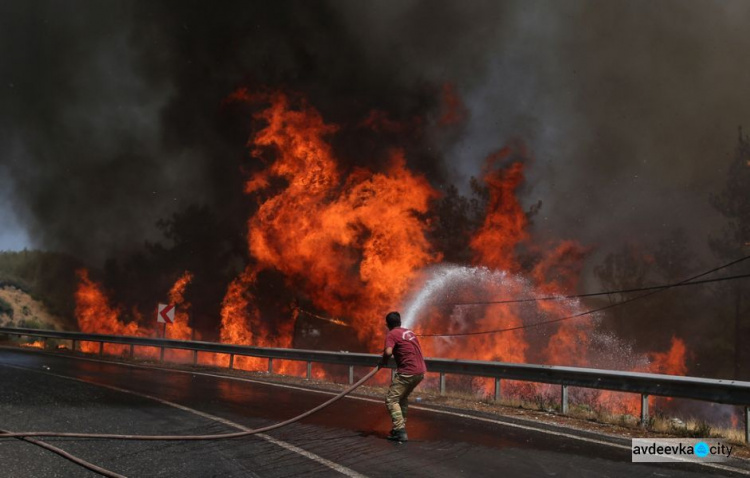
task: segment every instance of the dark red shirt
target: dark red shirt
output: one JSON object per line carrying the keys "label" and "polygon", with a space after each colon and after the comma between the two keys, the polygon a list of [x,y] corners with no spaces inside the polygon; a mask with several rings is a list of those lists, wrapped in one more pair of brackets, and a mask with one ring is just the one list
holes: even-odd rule
{"label": "dark red shirt", "polygon": [[420,344],[415,334],[411,330],[400,327],[396,327],[388,332],[385,343],[386,348],[393,347],[393,353],[397,366],[397,372],[406,375],[422,374],[426,372],[426,368]]}

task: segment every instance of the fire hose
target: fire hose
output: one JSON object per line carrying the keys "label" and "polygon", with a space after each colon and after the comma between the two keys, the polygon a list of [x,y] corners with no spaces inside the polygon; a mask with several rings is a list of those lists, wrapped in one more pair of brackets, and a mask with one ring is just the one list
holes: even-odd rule
{"label": "fire hose", "polygon": [[120,478],[124,476],[102,468],[69,454],[58,448],[29,437],[55,437],[122,440],[157,441],[181,441],[214,440],[238,438],[274,430],[289,425],[307,417],[331,405],[360,387],[380,370],[380,365],[363,377],[357,382],[325,402],[299,415],[281,422],[255,429],[237,432],[218,434],[194,435],[141,435],[67,432],[11,432],[0,430],[0,438],[15,438],[30,442],[48,449],[78,464],[107,477]]}
{"label": "fire hose", "polygon": [[[44,442],[32,438],[18,437],[20,440],[25,441],[46,449],[68,460],[103,476],[114,478],[126,478],[122,475],[115,473],[86,461],[59,448]],[[10,433],[4,430],[0,430],[0,435]]]}

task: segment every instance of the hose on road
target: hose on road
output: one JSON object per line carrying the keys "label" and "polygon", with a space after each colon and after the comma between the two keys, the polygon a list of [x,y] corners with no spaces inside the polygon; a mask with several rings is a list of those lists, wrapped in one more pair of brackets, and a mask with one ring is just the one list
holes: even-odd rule
{"label": "hose on road", "polygon": [[125,476],[98,466],[71,454],[57,447],[30,437],[54,437],[125,440],[174,441],[211,440],[237,438],[265,432],[280,428],[305,418],[329,406],[355,390],[367,381],[379,371],[380,366],[371,371],[356,383],[325,402],[299,415],[279,423],[256,429],[232,433],[204,435],[135,435],[113,434],[75,433],[51,432],[10,432],[0,429],[0,438],[13,438],[28,442],[51,451],[72,462],[108,478],[126,478]]}
{"label": "hose on road", "polygon": [[[32,438],[24,437],[16,437],[20,440],[28,442],[55,453],[64,458],[83,467],[108,478],[127,478],[124,476],[101,467],[82,459],[48,443],[43,442]],[[5,434],[10,433],[5,430],[0,429],[0,434]]]}
{"label": "hose on road", "polygon": [[0,438],[52,437],[127,440],[166,441],[178,441],[211,440],[237,438],[266,432],[286,426],[309,416],[329,406],[360,387],[380,370],[380,366],[371,371],[360,380],[327,401],[301,414],[282,422],[251,430],[230,433],[201,435],[138,435],[91,433],[59,432],[10,432],[0,431]]}

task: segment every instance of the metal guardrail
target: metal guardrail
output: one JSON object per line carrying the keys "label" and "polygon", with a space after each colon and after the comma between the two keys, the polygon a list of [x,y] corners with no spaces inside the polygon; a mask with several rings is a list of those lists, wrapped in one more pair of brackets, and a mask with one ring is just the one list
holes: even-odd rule
{"label": "metal guardrail", "polygon": [[[643,427],[649,422],[648,397],[652,395],[685,398],[740,406],[744,407],[746,442],[750,443],[750,382],[724,380],[583,368],[450,359],[428,358],[426,362],[429,371],[440,375],[440,393],[445,394],[447,374],[465,375],[494,378],[495,382],[494,399],[498,400],[501,396],[501,380],[512,380],[561,385],[561,413],[568,413],[568,386],[641,394],[641,423]],[[233,367],[235,356],[244,356],[268,358],[268,372],[273,372],[273,359],[307,362],[307,379],[311,378],[312,363],[336,364],[349,366],[349,384],[354,382],[354,367],[375,367],[380,360],[380,355],[372,354],[257,347],[198,341],[186,341],[169,339],[84,333],[20,328],[0,327],[0,334],[70,340],[74,351],[78,342],[94,342],[100,344],[99,355],[103,354],[104,343],[129,345],[131,357],[135,346],[160,348],[160,360],[164,361],[164,349],[177,349],[193,351],[193,363],[197,364],[198,352],[229,354],[229,368]]]}

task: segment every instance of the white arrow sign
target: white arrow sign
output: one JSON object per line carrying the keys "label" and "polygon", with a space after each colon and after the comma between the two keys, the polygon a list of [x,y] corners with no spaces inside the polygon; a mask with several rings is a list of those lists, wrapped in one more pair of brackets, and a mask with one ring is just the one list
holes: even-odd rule
{"label": "white arrow sign", "polygon": [[157,323],[173,324],[175,312],[174,305],[168,304],[162,304],[158,304],[157,317]]}

